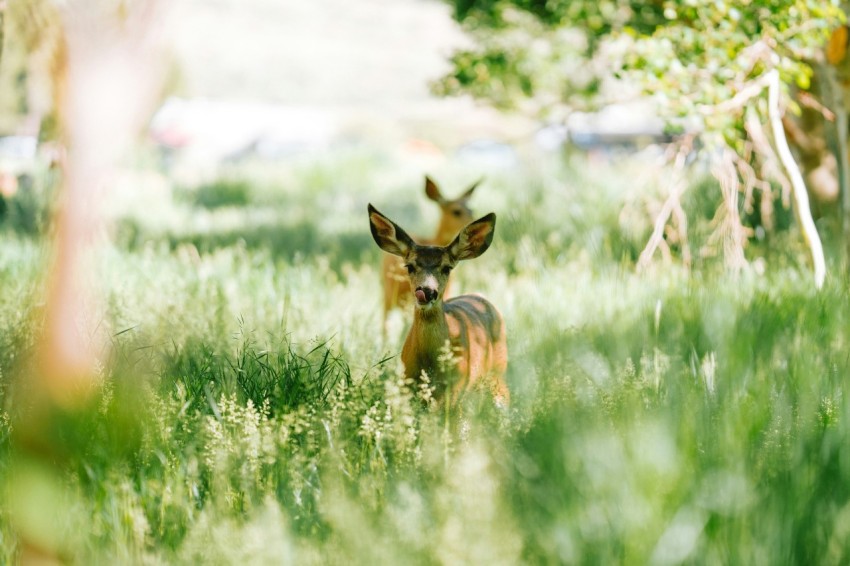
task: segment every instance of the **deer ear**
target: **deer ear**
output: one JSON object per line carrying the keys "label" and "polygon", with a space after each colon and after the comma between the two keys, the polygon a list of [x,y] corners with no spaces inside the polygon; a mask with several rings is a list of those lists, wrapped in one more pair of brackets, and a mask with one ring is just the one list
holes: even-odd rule
{"label": "deer ear", "polygon": [[374,240],[381,249],[391,254],[404,257],[414,245],[413,240],[398,226],[382,214],[369,203],[368,208],[370,223],[370,229]]}
{"label": "deer ear", "polygon": [[459,260],[473,259],[484,253],[490,247],[493,237],[495,228],[496,216],[493,212],[466,226],[458,235],[449,247],[449,250],[452,256]]}
{"label": "deer ear", "polygon": [[425,191],[426,195],[429,199],[438,203],[442,204],[445,200],[438,186],[431,178],[426,175],[425,178]]}
{"label": "deer ear", "polygon": [[483,176],[482,178],[478,180],[469,187],[461,196],[458,200],[466,200],[470,198],[475,190],[484,180]]}

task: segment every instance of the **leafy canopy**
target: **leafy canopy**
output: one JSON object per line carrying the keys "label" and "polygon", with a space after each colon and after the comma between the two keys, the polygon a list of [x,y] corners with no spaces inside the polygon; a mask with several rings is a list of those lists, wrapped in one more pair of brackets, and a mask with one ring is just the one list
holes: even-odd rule
{"label": "leafy canopy", "polygon": [[547,117],[564,110],[592,108],[630,96],[651,95],[658,103],[659,113],[668,118],[701,116],[701,129],[716,131],[731,127],[729,112],[717,113],[711,110],[726,103],[766,70],[777,68],[783,81],[808,90],[813,72],[808,62],[816,59],[829,33],[844,17],[837,2],[810,0],[751,0],[743,2],[720,0],[657,0],[646,2],[619,0],[450,0],[455,15],[476,42],[474,47],[456,52],[451,59],[453,70],[434,87],[441,94],[468,93],[504,108],[517,108]]}
{"label": "leafy canopy", "polygon": [[[758,200],[762,201],[762,228],[771,229],[775,196],[770,181],[780,184],[787,198],[795,166],[782,158],[770,143],[766,126],[769,122],[778,146],[784,147],[784,136],[775,119],[782,109],[799,110],[788,93],[790,83],[805,91],[812,87],[813,65],[823,60],[823,47],[831,32],[846,19],[837,0],[653,0],[646,2],[622,0],[449,0],[455,15],[474,40],[474,47],[458,51],[451,57],[452,71],[434,86],[438,94],[469,94],[503,108],[511,108],[552,121],[563,120],[569,111],[595,109],[610,103],[649,97],[670,129],[690,132],[669,155],[680,171],[684,165],[683,152],[690,153],[692,147],[710,148],[709,160],[723,196],[715,221],[727,261],[736,268],[745,263],[743,252],[747,237],[738,203],[743,194],[743,211],[751,214]],[[804,238],[810,245],[818,283],[823,262],[819,238],[810,217],[805,191],[798,187],[793,190],[802,223]],[[672,183],[656,225],[663,228],[672,217],[678,218],[683,260],[688,263],[687,231],[676,181]],[[662,232],[656,229],[641,258],[644,264],[663,241]],[[777,76],[783,89],[770,110],[766,88],[776,89]],[[695,136],[701,137],[702,146],[692,146]],[[761,191],[762,198],[756,199],[755,190]]]}

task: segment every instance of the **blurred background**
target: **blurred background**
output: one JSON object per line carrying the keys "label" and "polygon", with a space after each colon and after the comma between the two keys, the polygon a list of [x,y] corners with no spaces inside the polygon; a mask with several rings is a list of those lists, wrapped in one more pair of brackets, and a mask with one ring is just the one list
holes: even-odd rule
{"label": "blurred background", "polygon": [[[178,1],[161,8],[148,30],[161,45],[165,79],[145,140],[147,149],[161,153],[169,171],[190,176],[214,176],[221,167],[245,159],[283,160],[334,149],[371,145],[436,163],[466,149],[471,152],[510,140],[530,141],[536,123],[513,119],[466,98],[450,99],[435,96],[428,86],[450,70],[448,57],[453,50],[470,43],[451,16],[450,6],[436,2],[387,2],[368,0],[356,3],[328,0],[307,5],[256,0],[250,2],[210,2]],[[49,137],[50,89],[52,67],[44,34],[51,24],[44,21],[41,38],[33,25],[38,7],[17,8],[6,17],[14,19],[7,27],[8,42],[3,69],[2,125],[7,137],[8,157],[35,157],[37,136]]]}
{"label": "blurred background", "polygon": [[[847,563],[850,558],[850,436],[848,259],[850,252],[850,181],[847,144],[850,64],[845,4],[830,1],[604,0],[317,0],[310,2],[259,0],[14,0],[0,3],[4,47],[0,64],[0,478],[0,563],[240,564],[245,563],[627,563]],[[411,313],[394,310],[382,337],[381,254],[368,232],[368,201],[420,238],[433,236],[443,211],[425,196],[425,174],[451,199],[482,180],[467,202],[476,217],[495,210],[499,218],[492,248],[453,272],[453,293],[482,292],[503,312],[508,334],[511,407],[501,412],[473,392],[454,414],[428,409],[400,373],[398,356]]]}

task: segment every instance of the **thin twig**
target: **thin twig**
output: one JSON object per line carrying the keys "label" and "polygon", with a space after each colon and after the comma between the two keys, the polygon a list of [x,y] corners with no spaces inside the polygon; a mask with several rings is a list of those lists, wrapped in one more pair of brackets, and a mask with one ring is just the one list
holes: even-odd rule
{"label": "thin twig", "polygon": [[740,191],[740,183],[737,169],[735,163],[737,156],[731,149],[725,148],[714,162],[712,169],[712,174],[720,183],[724,206],[719,208],[715,220],[719,225],[712,240],[721,240],[725,261],[733,269],[743,268],[747,263],[744,254],[744,247],[748,234],[741,222],[738,207],[738,195]]}
{"label": "thin twig", "polygon": [[[656,250],[660,248],[666,257],[669,253],[669,247],[664,240],[664,230],[671,216],[675,213],[680,229],[678,233],[682,234],[682,225],[687,226],[684,212],[680,204],[680,197],[686,187],[686,183],[680,174],[685,165],[686,159],[692,148],[691,137],[679,147],[675,157],[674,168],[674,180],[670,183],[668,196],[656,218],[653,231],[646,245],[639,258],[637,265],[638,272],[644,270],[649,264]],[[683,240],[683,255],[688,266],[690,263],[690,250],[685,236]]]}
{"label": "thin twig", "polygon": [[734,96],[730,99],[715,105],[703,105],[699,107],[699,111],[704,115],[715,114],[726,114],[743,108],[752,99],[760,95],[768,85],[770,79],[766,74],[759,77],[749,82]]}
{"label": "thin twig", "polygon": [[837,119],[835,113],[821,103],[810,93],[802,91],[798,95],[798,99],[801,105],[811,109],[821,114],[826,121],[833,122]]}

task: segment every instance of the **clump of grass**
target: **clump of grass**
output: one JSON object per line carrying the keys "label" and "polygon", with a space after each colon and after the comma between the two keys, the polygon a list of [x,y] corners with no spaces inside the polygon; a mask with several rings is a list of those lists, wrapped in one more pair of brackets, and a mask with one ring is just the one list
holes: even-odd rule
{"label": "clump of grass", "polygon": [[241,403],[250,402],[256,407],[265,406],[269,414],[285,413],[304,405],[324,406],[333,390],[341,384],[350,385],[352,377],[349,366],[339,354],[333,352],[326,341],[315,345],[302,353],[285,337],[273,347],[259,347],[251,335],[241,332],[233,353],[216,352],[205,343],[188,343],[166,354],[160,379],[163,387],[169,389],[179,383],[196,406],[210,405],[211,410],[216,411],[214,399],[222,395],[233,395]]}
{"label": "clump of grass", "polygon": [[203,184],[191,190],[184,190],[187,199],[196,206],[209,209],[213,209],[225,207],[243,207],[250,203],[251,190],[250,185],[246,180],[238,179],[221,178],[211,182]]}

